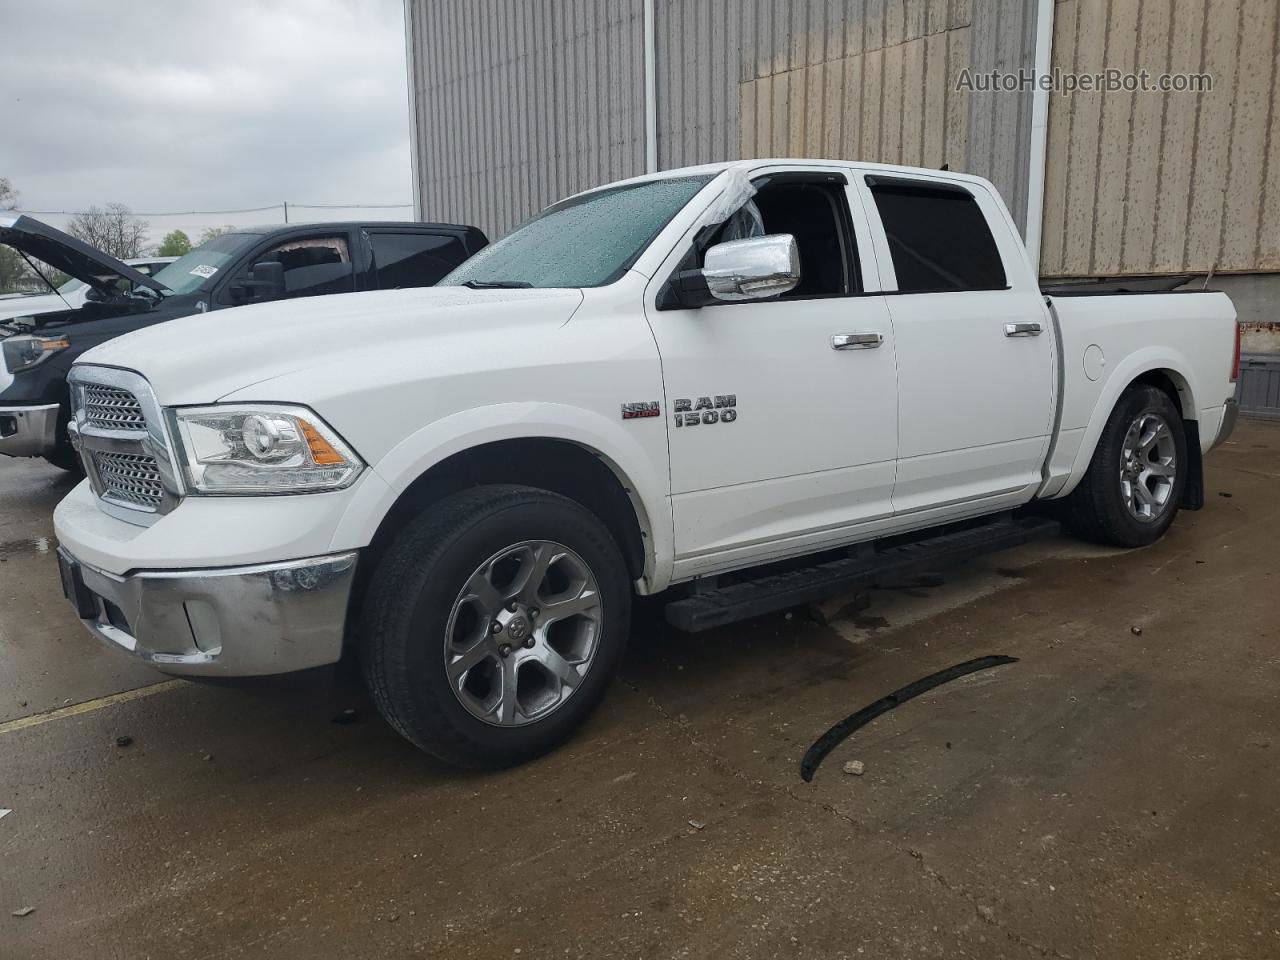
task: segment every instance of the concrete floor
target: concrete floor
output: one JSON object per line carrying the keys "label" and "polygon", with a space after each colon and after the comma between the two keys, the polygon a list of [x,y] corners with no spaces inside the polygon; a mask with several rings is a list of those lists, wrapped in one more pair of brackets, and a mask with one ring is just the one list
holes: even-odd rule
{"label": "concrete floor", "polygon": [[[1132,553],[1095,549],[1061,538],[948,571],[942,585],[879,590],[871,608],[830,628],[779,615],[691,639],[664,630],[656,610],[640,612],[624,672],[602,709],[574,741],[551,757],[499,775],[460,774],[429,761],[395,736],[366,705],[328,687],[249,692],[171,682],[97,646],[59,598],[49,515],[68,482],[42,465],[0,462],[0,807],[14,811],[0,821],[0,958],[616,957],[1274,957],[1280,955],[1280,647],[1280,424],[1246,423],[1209,461],[1207,509],[1181,516],[1163,543]],[[981,654],[1011,654],[1021,661],[949,684],[878,719],[837,748],[808,785],[797,774],[804,749],[835,721],[919,676]],[[330,722],[349,703],[360,709],[355,724]],[[843,775],[843,762],[862,759],[863,777]]]}

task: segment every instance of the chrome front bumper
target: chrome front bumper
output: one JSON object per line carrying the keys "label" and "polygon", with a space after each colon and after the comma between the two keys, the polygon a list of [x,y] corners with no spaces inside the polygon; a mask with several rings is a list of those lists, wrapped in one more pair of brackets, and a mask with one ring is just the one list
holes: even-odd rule
{"label": "chrome front bumper", "polygon": [[59,409],[57,403],[48,406],[0,407],[0,454],[16,457],[39,457],[52,453],[56,446],[56,431]]}
{"label": "chrome front bumper", "polygon": [[349,596],[357,563],[356,551],[274,564],[204,570],[146,571],[120,577],[79,562],[62,547],[58,552],[64,592],[88,630],[108,644],[131,653],[165,673],[181,676],[241,677],[280,674],[333,663],[341,656]]}

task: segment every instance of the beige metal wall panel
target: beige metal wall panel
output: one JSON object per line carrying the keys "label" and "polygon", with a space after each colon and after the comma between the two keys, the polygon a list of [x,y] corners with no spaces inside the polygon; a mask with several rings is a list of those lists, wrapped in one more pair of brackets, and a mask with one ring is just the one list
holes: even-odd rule
{"label": "beige metal wall panel", "polygon": [[[1045,204],[1043,215],[1040,263],[1041,273],[1057,275],[1064,273],[1067,199],[1069,173],[1068,155],[1064,145],[1070,141],[1071,110],[1052,109],[1052,100],[1048,121],[1045,178]],[[1075,56],[1076,20],[1081,0],[1066,0],[1055,4],[1054,37],[1052,47],[1051,70],[1065,72],[1073,68]]]}
{"label": "beige metal wall panel", "polygon": [[[948,167],[991,177],[1022,224],[1025,215],[1031,94],[981,94],[955,89],[961,71],[1019,70],[1033,63],[1035,8],[1025,0],[989,0],[971,20],[969,3],[956,0],[819,0],[756,0],[741,5],[737,156],[837,156],[874,161]],[[672,0],[661,7],[669,19],[694,0]],[[721,158],[727,154],[682,156],[684,163]],[[660,113],[668,100],[659,94]]]}
{"label": "beige metal wall panel", "polygon": [[947,30],[946,36],[948,47],[948,63],[945,86],[947,99],[943,162],[951,169],[957,169],[965,172],[980,173],[975,169],[969,169],[965,160],[969,155],[969,136],[968,127],[970,91],[956,88],[952,80],[970,61],[970,29],[957,27]]}
{"label": "beige metal wall panel", "polygon": [[923,92],[921,135],[921,166],[937,168],[943,164],[946,153],[945,143],[947,114],[946,109],[949,84],[945,81],[948,75],[947,62],[947,36],[945,32],[926,34],[924,39]]}
{"label": "beige metal wall panel", "polygon": [[[902,54],[901,114],[902,118],[900,154],[904,163],[916,166],[922,165],[924,152],[923,147],[924,125],[926,109],[927,75],[925,67],[926,40],[922,33],[917,33],[914,38],[904,43],[901,48]],[[918,5],[913,4],[908,8],[909,12]],[[916,25],[909,21],[908,28]]]}
{"label": "beige metal wall panel", "polygon": [[[1219,269],[1230,271],[1254,269],[1255,262],[1266,262],[1265,254],[1259,247],[1265,227],[1269,227],[1274,247],[1276,234],[1280,234],[1280,220],[1266,222],[1259,192],[1265,197],[1267,190],[1268,141],[1275,121],[1272,91],[1280,72],[1274,67],[1280,51],[1277,47],[1277,24],[1280,14],[1275,0],[1248,0],[1240,6],[1239,42],[1233,123],[1227,170]],[[1273,255],[1271,263],[1280,266],[1280,258]],[[1269,63],[1273,66],[1269,72],[1264,66]]]}
{"label": "beige metal wall panel", "polygon": [[1211,0],[1207,5],[1203,43],[1203,70],[1216,78],[1215,91],[1200,98],[1194,145],[1193,168],[1187,230],[1184,240],[1183,264],[1211,269],[1220,261],[1223,218],[1236,97],[1236,59],[1239,34],[1238,24],[1239,0]]}
{"label": "beige metal wall panel", "polygon": [[[1159,163],[1156,205],[1152,211],[1155,221],[1155,237],[1149,266],[1152,273],[1180,272],[1184,265],[1184,241],[1187,231],[1190,193],[1194,170],[1198,97],[1170,94],[1161,97],[1164,120],[1160,152],[1151,156]],[[1169,68],[1170,73],[1199,73],[1202,67],[1204,21],[1207,10],[1204,0],[1175,0],[1172,17]],[[1088,262],[1077,261],[1074,265],[1064,262],[1062,272],[1088,271]],[[1070,142],[1063,144],[1064,153],[1070,149]],[[1143,268],[1138,262],[1133,268],[1140,272]],[[1051,100],[1051,113],[1057,105]]]}
{"label": "beige metal wall panel", "polygon": [[882,87],[880,149],[881,158],[903,159],[902,142],[902,131],[904,122],[903,83],[903,45],[900,41],[886,45],[883,51],[881,82]]}
{"label": "beige metal wall panel", "polygon": [[[1102,115],[1102,95],[1097,93],[1077,93],[1071,98],[1070,157],[1065,196],[1067,207],[1064,230],[1064,256],[1070,261],[1092,263],[1094,226],[1097,210],[1097,180],[1100,130]],[[1078,0],[1074,42],[1075,56],[1072,68],[1073,73],[1096,73],[1104,67],[1107,0]]]}
{"label": "beige metal wall panel", "polygon": [[[1116,272],[1122,274],[1136,273],[1149,266],[1153,256],[1156,220],[1155,215],[1140,215],[1140,211],[1154,212],[1158,206],[1163,133],[1165,124],[1164,97],[1135,94],[1132,98],[1131,148],[1126,151],[1129,165],[1125,198],[1126,212],[1119,252],[1119,265]],[[1172,3],[1143,3],[1138,23],[1134,62],[1156,72],[1169,71]]]}
{"label": "beige metal wall panel", "polygon": [[1280,143],[1280,12],[1272,10],[1277,19],[1273,32],[1273,43],[1270,57],[1272,74],[1267,113],[1267,151],[1264,166],[1262,196],[1259,205],[1260,215],[1257,233],[1257,259],[1260,264],[1280,265],[1280,159],[1277,155]]}
{"label": "beige metal wall panel", "polygon": [[[1132,123],[1137,93],[1109,93],[1098,100],[1100,130],[1097,142],[1097,157],[1095,187],[1096,211],[1090,240],[1095,271],[1109,275],[1119,273],[1130,182],[1130,160],[1133,154]],[[1107,29],[1103,38],[1102,63],[1129,73],[1135,71],[1139,3],[1125,2],[1116,5],[1106,23]]]}
{"label": "beige metal wall panel", "polygon": [[1209,93],[1056,93],[1051,97],[1042,273],[1053,276],[1099,276],[1154,273],[1280,271],[1280,204],[1276,182],[1280,159],[1276,104],[1280,96],[1280,11],[1275,0],[1061,0],[1055,8],[1054,65],[1075,72],[1146,70],[1154,78],[1167,73],[1207,73],[1214,81]]}

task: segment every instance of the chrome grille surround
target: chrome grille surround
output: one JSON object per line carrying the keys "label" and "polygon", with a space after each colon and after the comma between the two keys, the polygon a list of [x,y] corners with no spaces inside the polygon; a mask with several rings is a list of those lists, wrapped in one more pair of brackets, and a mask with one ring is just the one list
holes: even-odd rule
{"label": "chrome grille surround", "polygon": [[144,454],[131,454],[106,451],[94,451],[95,472],[103,484],[103,496],[122,501],[146,509],[153,510],[163,501],[164,491],[155,459]]}
{"label": "chrome grille surround", "polygon": [[112,429],[146,431],[146,420],[137,398],[130,391],[98,384],[85,384],[85,422],[98,427]]}
{"label": "chrome grille surround", "polygon": [[116,368],[76,364],[68,378],[71,387],[73,416],[69,427],[73,443],[79,451],[88,478],[104,512],[133,524],[148,525],[176,507],[185,492],[176,465],[166,417],[146,379],[134,372]]}

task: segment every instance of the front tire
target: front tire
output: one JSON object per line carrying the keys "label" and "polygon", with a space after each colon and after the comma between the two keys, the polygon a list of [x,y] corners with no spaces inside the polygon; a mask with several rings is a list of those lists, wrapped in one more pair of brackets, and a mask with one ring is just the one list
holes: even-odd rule
{"label": "front tire", "polygon": [[381,713],[395,729],[426,752],[460,767],[485,768],[507,767],[549,751],[568,737],[599,703],[621,659],[629,627],[631,584],[620,552],[604,523],[578,503],[549,492],[521,486],[489,485],[454,495],[432,506],[408,525],[377,565],[365,598],[359,648],[366,682]]}
{"label": "front tire", "polygon": [[80,459],[73,449],[69,445],[59,446],[43,457],[48,464],[73,475],[78,475],[83,472]]}
{"label": "front tire", "polygon": [[1178,511],[1185,484],[1188,461],[1185,430],[1179,410],[1167,394],[1154,386],[1131,386],[1118,401],[1105,426],[1086,475],[1067,500],[1069,524],[1079,536],[1098,543],[1126,547],[1145,546],[1155,542],[1167,531]]}
{"label": "front tire", "polygon": [[82,475],[83,467],[79,456],[71,444],[68,431],[68,426],[70,418],[70,411],[68,407],[64,406],[60,408],[56,428],[56,443],[54,449],[43,457],[50,465],[74,475]]}

